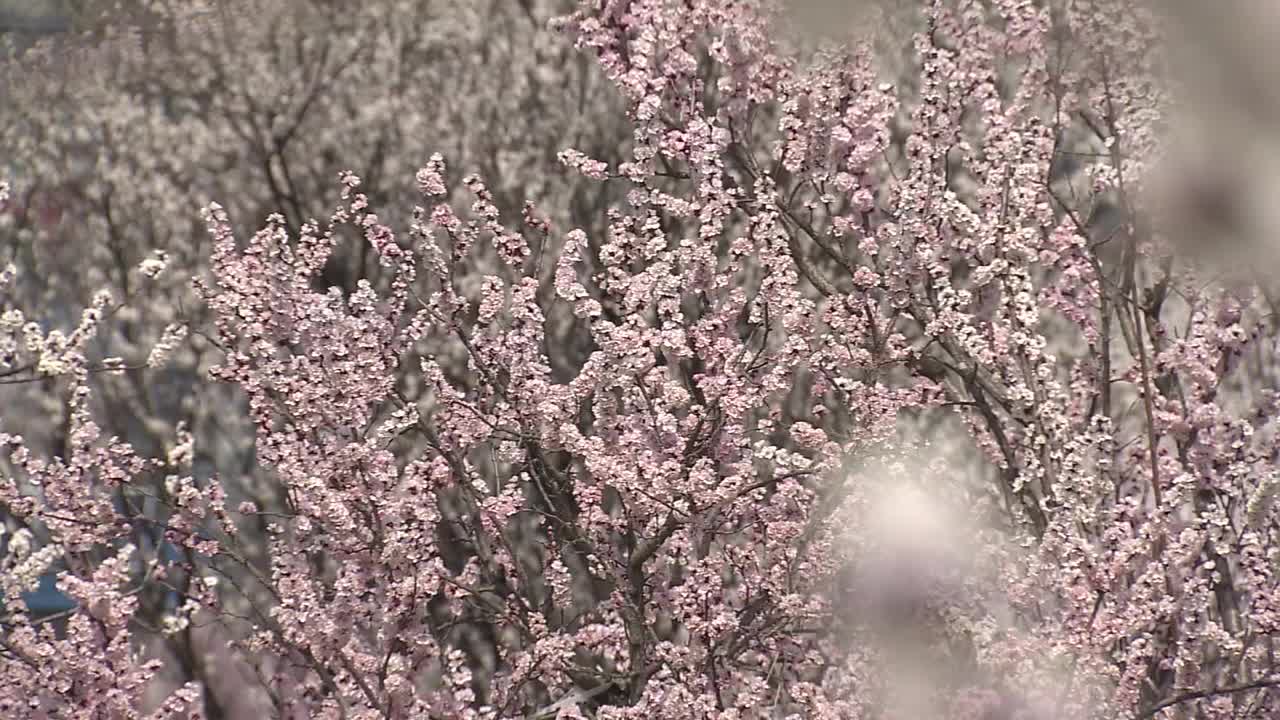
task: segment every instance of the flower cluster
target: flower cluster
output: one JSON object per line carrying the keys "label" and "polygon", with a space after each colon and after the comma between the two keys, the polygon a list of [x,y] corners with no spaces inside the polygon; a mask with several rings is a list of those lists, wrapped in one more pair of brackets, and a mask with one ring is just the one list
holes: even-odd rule
{"label": "flower cluster", "polygon": [[[305,220],[289,191],[261,229],[246,238],[222,204],[205,207],[209,271],[193,284],[218,361],[209,376],[243,394],[256,467],[270,490],[229,510],[227,468],[195,470],[207,448],[183,426],[149,451],[96,425],[89,340],[118,308],[99,294],[70,333],[46,328],[15,308],[0,316],[1,377],[17,368],[56,382],[65,402],[66,444],[44,455],[0,427],[8,513],[0,708],[30,715],[414,718],[935,718],[1269,717],[1280,711],[1274,643],[1280,630],[1277,392],[1269,288],[1213,282],[1154,230],[1141,199],[1169,99],[1158,88],[1159,28],[1130,0],[924,1],[910,45],[910,76],[888,83],[871,42],[798,50],[774,4],[747,0],[587,0],[556,24],[616,85],[634,134],[624,150],[560,150],[558,160],[600,186],[623,188],[591,219],[578,203],[549,219],[529,203],[514,224],[499,161],[453,188],[443,152],[405,174],[420,192],[404,232],[359,175],[343,171],[325,221]],[[44,619],[23,595],[49,571],[72,608]],[[179,683],[165,683],[162,650],[214,647]],[[146,363],[158,371],[189,327],[170,322]],[[213,668],[246,680],[236,698],[218,691]],[[369,260],[342,283],[331,272],[348,253]],[[150,281],[165,278],[160,254],[136,267]],[[356,114],[393,111],[372,100]]]}

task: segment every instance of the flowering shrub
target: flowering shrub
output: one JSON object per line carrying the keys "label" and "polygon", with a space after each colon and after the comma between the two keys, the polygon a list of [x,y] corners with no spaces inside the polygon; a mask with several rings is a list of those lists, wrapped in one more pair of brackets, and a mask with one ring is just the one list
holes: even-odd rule
{"label": "flowering shrub", "polygon": [[[93,353],[90,340],[124,305],[100,293],[68,334],[4,307],[0,376],[56,385],[67,442],[38,455],[5,419],[7,547],[0,710],[28,717],[673,718],[963,718],[1268,717],[1280,710],[1272,647],[1278,624],[1275,392],[1269,376],[1240,369],[1269,352],[1273,326],[1260,288],[1215,282],[1168,247],[1143,191],[1165,111],[1155,21],[1124,0],[932,2],[920,9],[906,81],[887,76],[871,43],[813,49],[788,40],[771,5],[741,0],[591,0],[556,24],[617,86],[634,133],[624,156],[604,160],[581,148],[556,148],[560,162],[590,181],[624,188],[599,227],[558,226],[531,202],[514,218],[481,175],[459,176],[436,154],[413,176],[419,195],[406,231],[395,231],[354,173],[338,178],[340,201],[323,223],[280,212],[246,239],[221,204],[206,207],[209,271],[196,278],[193,292],[212,323],[199,332],[220,356],[210,376],[245,393],[256,459],[274,491],[255,501],[229,502],[224,483],[193,471],[196,440],[180,427],[161,451],[147,453],[98,427],[90,376],[145,371]],[[25,610],[23,596],[50,568],[75,607],[53,618]],[[920,423],[956,430],[981,461],[972,473],[950,461],[952,448],[918,438]],[[347,288],[326,280],[335,255],[357,245],[375,258]],[[190,336],[176,325],[152,345],[147,364],[157,366]],[[132,268],[146,280],[164,277],[167,255],[153,254]],[[176,636],[186,654],[165,662],[157,649]]]}
{"label": "flowering shrub", "polygon": [[[516,213],[531,199],[550,215],[589,229],[603,228],[606,187],[556,175],[556,149],[571,142],[590,152],[611,151],[625,138],[625,124],[605,78],[544,27],[547,20],[565,9],[566,1],[376,0],[353,5],[322,0],[227,0],[216,3],[164,0],[159,2],[79,3],[76,8],[114,7],[113,16],[90,37],[72,36],[27,51],[0,67],[0,175],[13,183],[13,201],[0,217],[7,227],[0,264],[12,261],[24,271],[8,289],[7,305],[64,328],[101,288],[125,303],[89,345],[90,357],[121,357],[137,372],[89,375],[102,426],[147,454],[163,453],[181,421],[197,440],[194,472],[202,479],[216,473],[232,498],[258,501],[272,493],[270,477],[254,462],[252,426],[244,416],[244,397],[236,388],[206,382],[218,352],[209,340],[209,318],[188,280],[209,270],[207,238],[197,208],[216,198],[243,233],[251,233],[270,212],[281,212],[294,233],[309,218],[328,215],[335,175],[344,169],[358,172],[391,221],[407,225],[416,196],[411,177],[434,151],[487,174],[499,208]],[[37,451],[51,451],[62,439],[61,425],[42,420],[61,411],[60,391],[50,393],[43,382],[0,387],[7,414]],[[351,292],[375,259],[361,244],[341,245],[323,272],[323,282]]]}

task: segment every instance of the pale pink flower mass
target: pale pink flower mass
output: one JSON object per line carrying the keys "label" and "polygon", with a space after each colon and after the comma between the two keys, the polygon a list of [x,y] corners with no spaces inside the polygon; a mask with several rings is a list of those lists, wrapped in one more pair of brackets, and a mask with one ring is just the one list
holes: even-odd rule
{"label": "pale pink flower mass", "polygon": [[[237,0],[262,17],[203,45],[215,9],[190,17],[162,2],[167,31],[199,45],[188,96],[121,105],[109,120],[19,146],[37,174],[76,174],[55,227],[40,215],[38,176],[0,185],[0,708],[2,718],[432,718],[1069,720],[1280,717],[1280,495],[1275,287],[1267,277],[1225,272],[1166,236],[1151,192],[1175,95],[1165,73],[1161,20],[1140,0],[942,0],[860,5],[847,37],[767,0],[583,0],[545,25],[557,2],[494,3],[495,31],[481,43],[451,38],[408,0],[343,6],[307,0],[296,21],[332,30],[273,39],[269,3]],[[37,241],[80,228],[102,246],[99,292],[43,274],[68,253]],[[232,180],[202,186],[183,167],[242,171],[241,151],[270,192],[246,201]],[[134,138],[75,172],[50,161],[48,146],[94,144]],[[87,63],[86,93],[150,66],[127,52],[116,65]],[[417,81],[448,90],[431,105],[399,99]],[[501,88],[450,74],[499,65]],[[0,113],[0,138],[31,132],[28,122]],[[462,33],[485,9],[449,2]],[[571,105],[536,98],[553,85],[578,93]],[[272,53],[315,60],[284,72]],[[451,148],[447,130],[486,137]],[[253,46],[232,67],[220,47]],[[214,110],[244,123],[199,125]],[[407,146],[439,133],[441,152]],[[451,98],[473,109],[442,121]]]}

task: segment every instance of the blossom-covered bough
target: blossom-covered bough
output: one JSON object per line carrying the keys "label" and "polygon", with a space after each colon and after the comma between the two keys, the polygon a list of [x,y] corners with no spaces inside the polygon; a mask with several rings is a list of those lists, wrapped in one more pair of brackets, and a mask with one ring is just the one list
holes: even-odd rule
{"label": "blossom-covered bough", "polygon": [[[1154,20],[1124,0],[926,2],[918,19],[907,80],[887,75],[869,43],[804,52],[780,39],[777,9],[749,0],[590,0],[558,27],[599,64],[625,100],[633,141],[618,163],[566,147],[561,162],[622,196],[596,228],[557,227],[533,205],[505,218],[484,178],[458,175],[436,154],[415,175],[419,200],[407,232],[394,231],[349,172],[338,180],[341,202],[324,222],[273,215],[257,234],[240,240],[223,206],[206,208],[210,271],[194,284],[211,326],[196,329],[221,355],[212,379],[242,389],[255,431],[254,456],[276,491],[259,502],[230,503],[218,478],[195,478],[189,435],[150,455],[98,431],[87,377],[136,370],[87,357],[89,337],[117,308],[102,295],[67,336],[6,312],[0,377],[34,366],[63,392],[68,442],[48,457],[36,457],[5,422],[7,547],[0,709],[20,717],[649,718],[1025,718],[1268,717],[1280,709],[1273,639],[1279,619],[1272,322],[1262,288],[1216,281],[1166,244],[1143,188],[1165,109]],[[22,594],[51,566],[75,608],[54,619],[24,612]],[[192,636],[178,689],[158,703],[147,689],[175,682],[148,639]],[[325,267],[354,244],[375,254],[349,289],[328,286]],[[964,472],[949,442],[924,442],[911,430],[928,421],[972,441],[978,469]],[[148,626],[136,611],[144,595],[166,608],[160,626]],[[266,533],[267,551],[257,554],[241,539],[251,530]],[[164,273],[154,257],[137,268],[147,278]]]}

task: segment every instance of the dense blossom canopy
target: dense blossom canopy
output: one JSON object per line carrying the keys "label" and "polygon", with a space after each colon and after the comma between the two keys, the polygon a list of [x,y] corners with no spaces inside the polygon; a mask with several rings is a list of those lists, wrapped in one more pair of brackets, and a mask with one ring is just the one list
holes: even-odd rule
{"label": "dense blossom canopy", "polygon": [[[6,201],[14,262],[0,277],[0,383],[37,386],[54,410],[39,423],[0,411],[0,500],[6,513],[0,669],[0,716],[43,718],[859,718],[1264,718],[1279,713],[1280,545],[1271,292],[1263,285],[1221,276],[1174,251],[1148,187],[1168,109],[1155,19],[1135,0],[932,0],[848,41],[814,43],[790,33],[783,9],[762,0],[585,0],[537,40],[590,60],[620,98],[630,135],[613,144],[561,135],[531,107],[473,101],[492,113],[451,123],[534,124],[564,171],[519,194],[534,159],[466,144],[413,158],[396,146],[432,129],[447,102],[421,108],[358,85],[312,120],[287,79],[241,67],[253,84],[211,72],[186,109],[146,120],[147,133],[111,117],[142,143],[101,182],[143,177],[124,196],[156,213],[158,237],[180,237],[200,199],[174,192],[189,163],[229,196],[204,208],[201,240],[117,255],[121,276],[70,319],[41,316],[48,295],[27,266],[57,253],[22,202]],[[218,451],[207,416],[152,421],[136,439],[103,430],[119,400],[102,376],[156,382],[177,361],[202,399],[233,388],[250,436],[240,454]],[[316,163],[330,186],[290,171],[292,134],[370,145],[376,179]],[[406,68],[416,40],[402,45],[325,47],[325,61],[300,69],[302,87],[319,87],[349,59]],[[262,97],[281,101],[277,127],[199,126],[197,109],[236,106],[250,119]],[[184,158],[165,150],[191,128],[223,135],[224,152]],[[50,572],[70,608],[49,616],[32,608],[29,595]],[[533,61],[515,93],[567,73],[587,87],[593,75]],[[87,167],[63,168],[85,203],[112,202]],[[368,11],[346,17],[352,37],[378,37],[396,17]],[[468,98],[467,78],[401,77],[380,92],[428,81]],[[235,179],[269,185],[271,197],[242,200]],[[235,225],[265,207],[275,210],[254,233]],[[610,105],[581,90],[581,104],[606,121]],[[44,168],[55,143],[27,148],[36,172]],[[115,229],[111,211],[102,214],[112,243],[138,228]],[[241,177],[237,151],[264,164]],[[370,141],[355,115],[385,124]]]}

